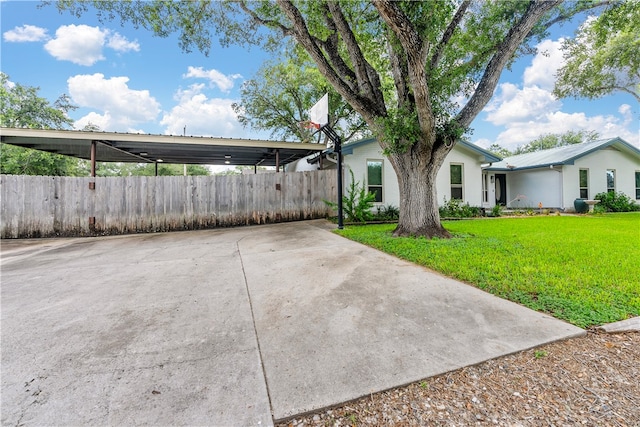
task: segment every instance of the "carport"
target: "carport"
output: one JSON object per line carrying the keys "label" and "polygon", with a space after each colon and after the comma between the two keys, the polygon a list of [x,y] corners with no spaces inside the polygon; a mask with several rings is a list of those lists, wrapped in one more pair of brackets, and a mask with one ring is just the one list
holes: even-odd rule
{"label": "carport", "polygon": [[95,162],[155,163],[157,168],[158,163],[214,165],[266,166],[275,166],[279,172],[280,166],[319,152],[326,148],[323,144],[228,138],[161,135],[104,132],[8,128],[1,127],[0,132],[1,142],[33,149],[80,158],[91,161],[92,165],[92,176],[95,176]]}

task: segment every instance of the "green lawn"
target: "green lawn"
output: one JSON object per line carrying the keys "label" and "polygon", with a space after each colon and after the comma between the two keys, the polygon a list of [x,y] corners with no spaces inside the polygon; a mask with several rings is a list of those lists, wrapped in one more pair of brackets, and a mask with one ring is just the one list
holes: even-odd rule
{"label": "green lawn", "polygon": [[640,315],[640,213],[628,213],[593,216],[547,216],[451,221],[444,222],[444,226],[455,236],[449,240],[429,240],[422,238],[393,238],[391,234],[395,224],[352,226],[336,232],[346,237],[466,282],[493,294],[547,313],[583,328],[620,320]]}

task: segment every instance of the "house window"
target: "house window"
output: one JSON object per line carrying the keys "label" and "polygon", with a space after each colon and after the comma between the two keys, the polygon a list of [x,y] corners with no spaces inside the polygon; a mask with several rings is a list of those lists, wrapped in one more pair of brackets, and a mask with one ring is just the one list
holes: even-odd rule
{"label": "house window", "polygon": [[635,171],[635,189],[636,197],[634,197],[638,200],[640,200],[640,171]]}
{"label": "house window", "polygon": [[615,170],[608,170],[606,171],[607,177],[607,192],[615,192]]}
{"label": "house window", "polygon": [[451,163],[450,166],[451,197],[451,199],[456,199],[463,200],[463,164],[455,164]]}
{"label": "house window", "polygon": [[482,183],[483,201],[484,203],[488,203],[488,173],[487,175],[486,173],[482,175]]}
{"label": "house window", "polygon": [[588,184],[588,169],[580,169],[579,172],[579,180],[580,194],[580,198],[584,199],[588,199],[589,197]]}
{"label": "house window", "polygon": [[375,202],[382,203],[383,199],[382,173],[383,165],[383,160],[367,160],[367,185],[368,191],[375,195]]}

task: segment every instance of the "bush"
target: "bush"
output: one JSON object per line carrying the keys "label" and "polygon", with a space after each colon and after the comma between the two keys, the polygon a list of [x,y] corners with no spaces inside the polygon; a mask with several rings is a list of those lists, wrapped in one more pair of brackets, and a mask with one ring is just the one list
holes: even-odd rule
{"label": "bush", "polygon": [[382,221],[397,221],[399,218],[399,210],[397,206],[391,205],[384,206],[380,206],[377,208],[377,212],[374,217],[375,220]]}
{"label": "bush", "polygon": [[439,208],[440,216],[443,218],[466,218],[477,217],[482,216],[482,212],[481,208],[469,205],[468,203],[462,204],[462,201],[458,199],[452,199],[447,201],[445,196],[444,205]]}
{"label": "bush", "polygon": [[625,212],[640,211],[640,205],[639,205],[625,194],[621,192],[604,192],[602,193],[598,193],[595,197],[596,200],[600,200],[600,202],[597,206],[604,208],[608,212]]}
{"label": "bush", "polygon": [[[348,189],[347,194],[343,196],[343,208],[345,216],[349,221],[358,222],[365,222],[370,220],[374,217],[371,211],[373,207],[375,199],[375,194],[367,191],[364,185],[361,185],[360,182],[355,180],[353,172],[350,169],[351,178],[351,182]],[[337,203],[324,200],[325,203],[335,209],[337,209]]]}

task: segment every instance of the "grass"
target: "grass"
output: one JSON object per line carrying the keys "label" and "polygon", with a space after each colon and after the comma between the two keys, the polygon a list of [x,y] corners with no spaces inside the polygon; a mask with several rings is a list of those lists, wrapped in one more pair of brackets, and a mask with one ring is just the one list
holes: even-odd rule
{"label": "grass", "polygon": [[466,282],[495,295],[552,315],[584,328],[620,320],[640,315],[640,212],[591,216],[562,216],[451,221],[442,223],[453,235],[453,239],[394,238],[391,234],[396,225],[389,224],[347,227],[336,232],[346,237]]}

